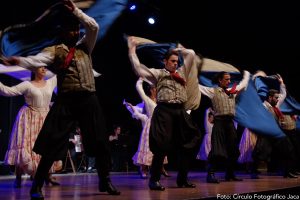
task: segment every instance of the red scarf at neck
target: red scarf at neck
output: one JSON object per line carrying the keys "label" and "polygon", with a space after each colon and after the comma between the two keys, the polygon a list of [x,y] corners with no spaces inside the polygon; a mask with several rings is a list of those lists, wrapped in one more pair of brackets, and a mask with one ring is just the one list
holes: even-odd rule
{"label": "red scarf at neck", "polygon": [[283,118],[283,114],[279,109],[278,107],[274,106],[272,106],[273,109],[275,113],[278,118],[278,119],[282,119]]}
{"label": "red scarf at neck", "polygon": [[186,81],[182,78],[178,72],[176,71],[173,72],[169,71],[172,78],[177,82],[184,86],[186,85]]}
{"label": "red scarf at neck", "polygon": [[236,91],[237,83],[234,83],[231,89],[230,90],[224,89],[224,92],[228,95],[235,94],[239,91],[237,89]]}
{"label": "red scarf at neck", "polygon": [[70,64],[72,59],[73,59],[75,51],[75,47],[71,47],[69,50],[69,51],[64,62],[63,68],[65,69],[69,67]]}

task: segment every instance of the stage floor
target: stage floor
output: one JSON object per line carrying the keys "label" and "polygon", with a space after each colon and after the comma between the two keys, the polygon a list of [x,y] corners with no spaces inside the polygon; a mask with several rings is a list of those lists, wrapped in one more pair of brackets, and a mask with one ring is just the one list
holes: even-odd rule
{"label": "stage floor", "polygon": [[[140,179],[139,175],[135,172],[129,173],[112,173],[111,176],[113,183],[121,192],[121,196],[111,196],[106,193],[102,193],[98,192],[98,179],[96,173],[60,174],[54,175],[61,184],[61,186],[44,186],[43,191],[46,199],[57,200],[61,199],[68,200],[93,200],[97,199],[106,200],[154,200],[163,199],[167,200],[200,199],[210,198],[223,199],[266,199],[268,196],[258,196],[262,194],[273,195],[273,199],[282,199],[284,194],[285,199],[292,197],[299,200],[300,188],[300,178],[293,179],[289,179],[278,176],[262,174],[260,179],[252,180],[248,174],[239,174],[237,175],[245,180],[241,182],[224,182],[224,173],[216,173],[216,176],[221,179],[221,184],[207,184],[205,181],[206,177],[206,173],[202,172],[191,172],[189,175],[191,182],[195,183],[197,187],[192,189],[176,188],[176,172],[168,172],[173,176],[168,178],[162,177],[161,182],[167,189],[164,191],[152,191],[148,189],[148,179]],[[0,199],[7,200],[25,200],[29,199],[29,191],[32,183],[27,176],[23,176],[22,188],[17,189],[13,188],[14,176],[0,176]],[[293,193],[289,194],[288,188],[295,188],[299,193]],[[281,190],[285,190],[285,194],[277,192]],[[266,191],[265,194],[260,192]],[[246,194],[251,195],[246,197]]]}

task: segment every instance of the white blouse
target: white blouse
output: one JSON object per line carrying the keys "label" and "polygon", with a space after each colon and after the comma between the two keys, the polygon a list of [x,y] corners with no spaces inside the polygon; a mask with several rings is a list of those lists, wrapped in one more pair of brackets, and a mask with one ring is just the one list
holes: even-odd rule
{"label": "white blouse", "polygon": [[143,85],[143,79],[141,78],[140,77],[136,84],[136,89],[139,94],[141,98],[144,102],[145,104],[147,115],[150,118],[151,117],[156,106],[157,105],[155,101],[154,101],[149,97],[146,95],[143,89],[142,83]]}
{"label": "white blouse", "polygon": [[29,81],[25,81],[17,85],[10,87],[3,85],[0,81],[0,95],[11,97],[15,96],[24,95],[25,101],[28,106],[34,108],[41,110],[39,109],[44,109],[48,110],[50,104],[53,91],[57,84],[57,80],[55,75],[53,77],[47,80],[45,86],[41,87],[38,87],[34,85]]}

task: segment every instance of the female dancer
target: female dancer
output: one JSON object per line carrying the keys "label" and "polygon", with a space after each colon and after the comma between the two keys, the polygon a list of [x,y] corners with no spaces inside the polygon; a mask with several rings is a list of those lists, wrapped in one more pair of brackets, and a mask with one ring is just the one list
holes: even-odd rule
{"label": "female dancer", "polygon": [[[5,86],[0,81],[0,95],[11,97],[13,96],[24,95],[26,103],[20,109],[16,118],[10,137],[8,148],[5,157],[5,163],[9,165],[14,165],[16,169],[16,178],[13,186],[17,188],[21,187],[21,178],[22,174],[26,173],[33,177],[36,171],[40,158],[41,157],[32,151],[33,146],[49,110],[49,108],[53,91],[57,83],[56,75],[45,81],[46,70],[47,71],[45,67],[38,67],[33,72],[34,77],[32,81],[25,81],[15,86],[11,87]],[[45,179],[46,184],[59,185],[50,175],[46,181]],[[59,161],[53,165],[53,170],[59,170],[63,164]]]}
{"label": "female dancer", "polygon": [[[139,144],[138,150],[132,158],[135,165],[140,165],[140,174],[143,179],[147,178],[148,170],[152,163],[153,154],[150,150],[149,145],[149,132],[152,115],[153,111],[156,106],[156,88],[148,84],[145,90],[143,88],[143,81],[141,77],[136,84],[136,88],[140,96],[144,103],[143,106],[143,110],[136,106],[132,106],[131,104],[124,101],[124,103],[127,108],[132,114],[133,118],[141,120],[143,128],[140,139]],[[166,171],[162,165],[162,169],[161,173],[166,177],[171,177]],[[169,163],[165,157],[164,164]],[[142,110],[142,114],[141,111]]]}
{"label": "female dancer", "polygon": [[205,114],[204,124],[205,130],[205,135],[196,158],[200,160],[202,160],[207,161],[209,152],[210,152],[211,148],[211,137],[213,124],[214,116],[214,112],[211,107],[210,107],[206,109]]}

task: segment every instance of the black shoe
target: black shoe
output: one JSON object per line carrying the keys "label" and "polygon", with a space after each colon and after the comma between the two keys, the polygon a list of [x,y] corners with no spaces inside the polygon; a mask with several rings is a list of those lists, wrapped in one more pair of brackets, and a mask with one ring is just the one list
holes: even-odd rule
{"label": "black shoe", "polygon": [[22,180],[20,177],[16,177],[15,181],[14,182],[14,188],[21,188],[21,184]]}
{"label": "black shoe", "polygon": [[162,186],[159,181],[149,181],[149,184],[148,185],[150,189],[151,190],[164,191],[165,189],[166,188]]}
{"label": "black shoe", "polygon": [[300,172],[298,171],[293,171],[292,174],[296,175],[300,175]]}
{"label": "black shoe", "polygon": [[161,173],[164,177],[171,177],[166,170],[162,170]]}
{"label": "black shoe", "polygon": [[243,181],[243,179],[239,178],[237,178],[237,177],[233,175],[234,176],[230,176],[226,175],[225,177],[225,181]]}
{"label": "black shoe", "polygon": [[42,192],[41,187],[36,185],[34,181],[33,183],[30,191],[31,200],[44,200],[44,197]]}
{"label": "black shoe", "polygon": [[110,180],[100,180],[99,183],[99,191],[102,192],[106,192],[111,195],[119,195],[122,193],[116,189],[113,185]]}
{"label": "black shoe", "polygon": [[89,167],[86,171],[88,173],[96,173],[98,171],[94,168]]}
{"label": "black shoe", "polygon": [[177,180],[177,186],[180,188],[196,188],[196,185],[192,183],[191,183],[187,180],[181,181]]}
{"label": "black shoe", "polygon": [[55,178],[50,175],[47,175],[49,176],[45,179],[45,183],[48,187],[51,183],[52,186],[58,186],[61,184],[55,180],[57,179]]}
{"label": "black shoe", "polygon": [[299,177],[294,174],[290,172],[286,172],[288,173],[284,174],[284,178],[297,178]]}
{"label": "black shoe", "polygon": [[208,173],[206,180],[207,183],[213,183],[217,184],[220,183],[218,179],[216,178],[215,177],[214,173]]}

